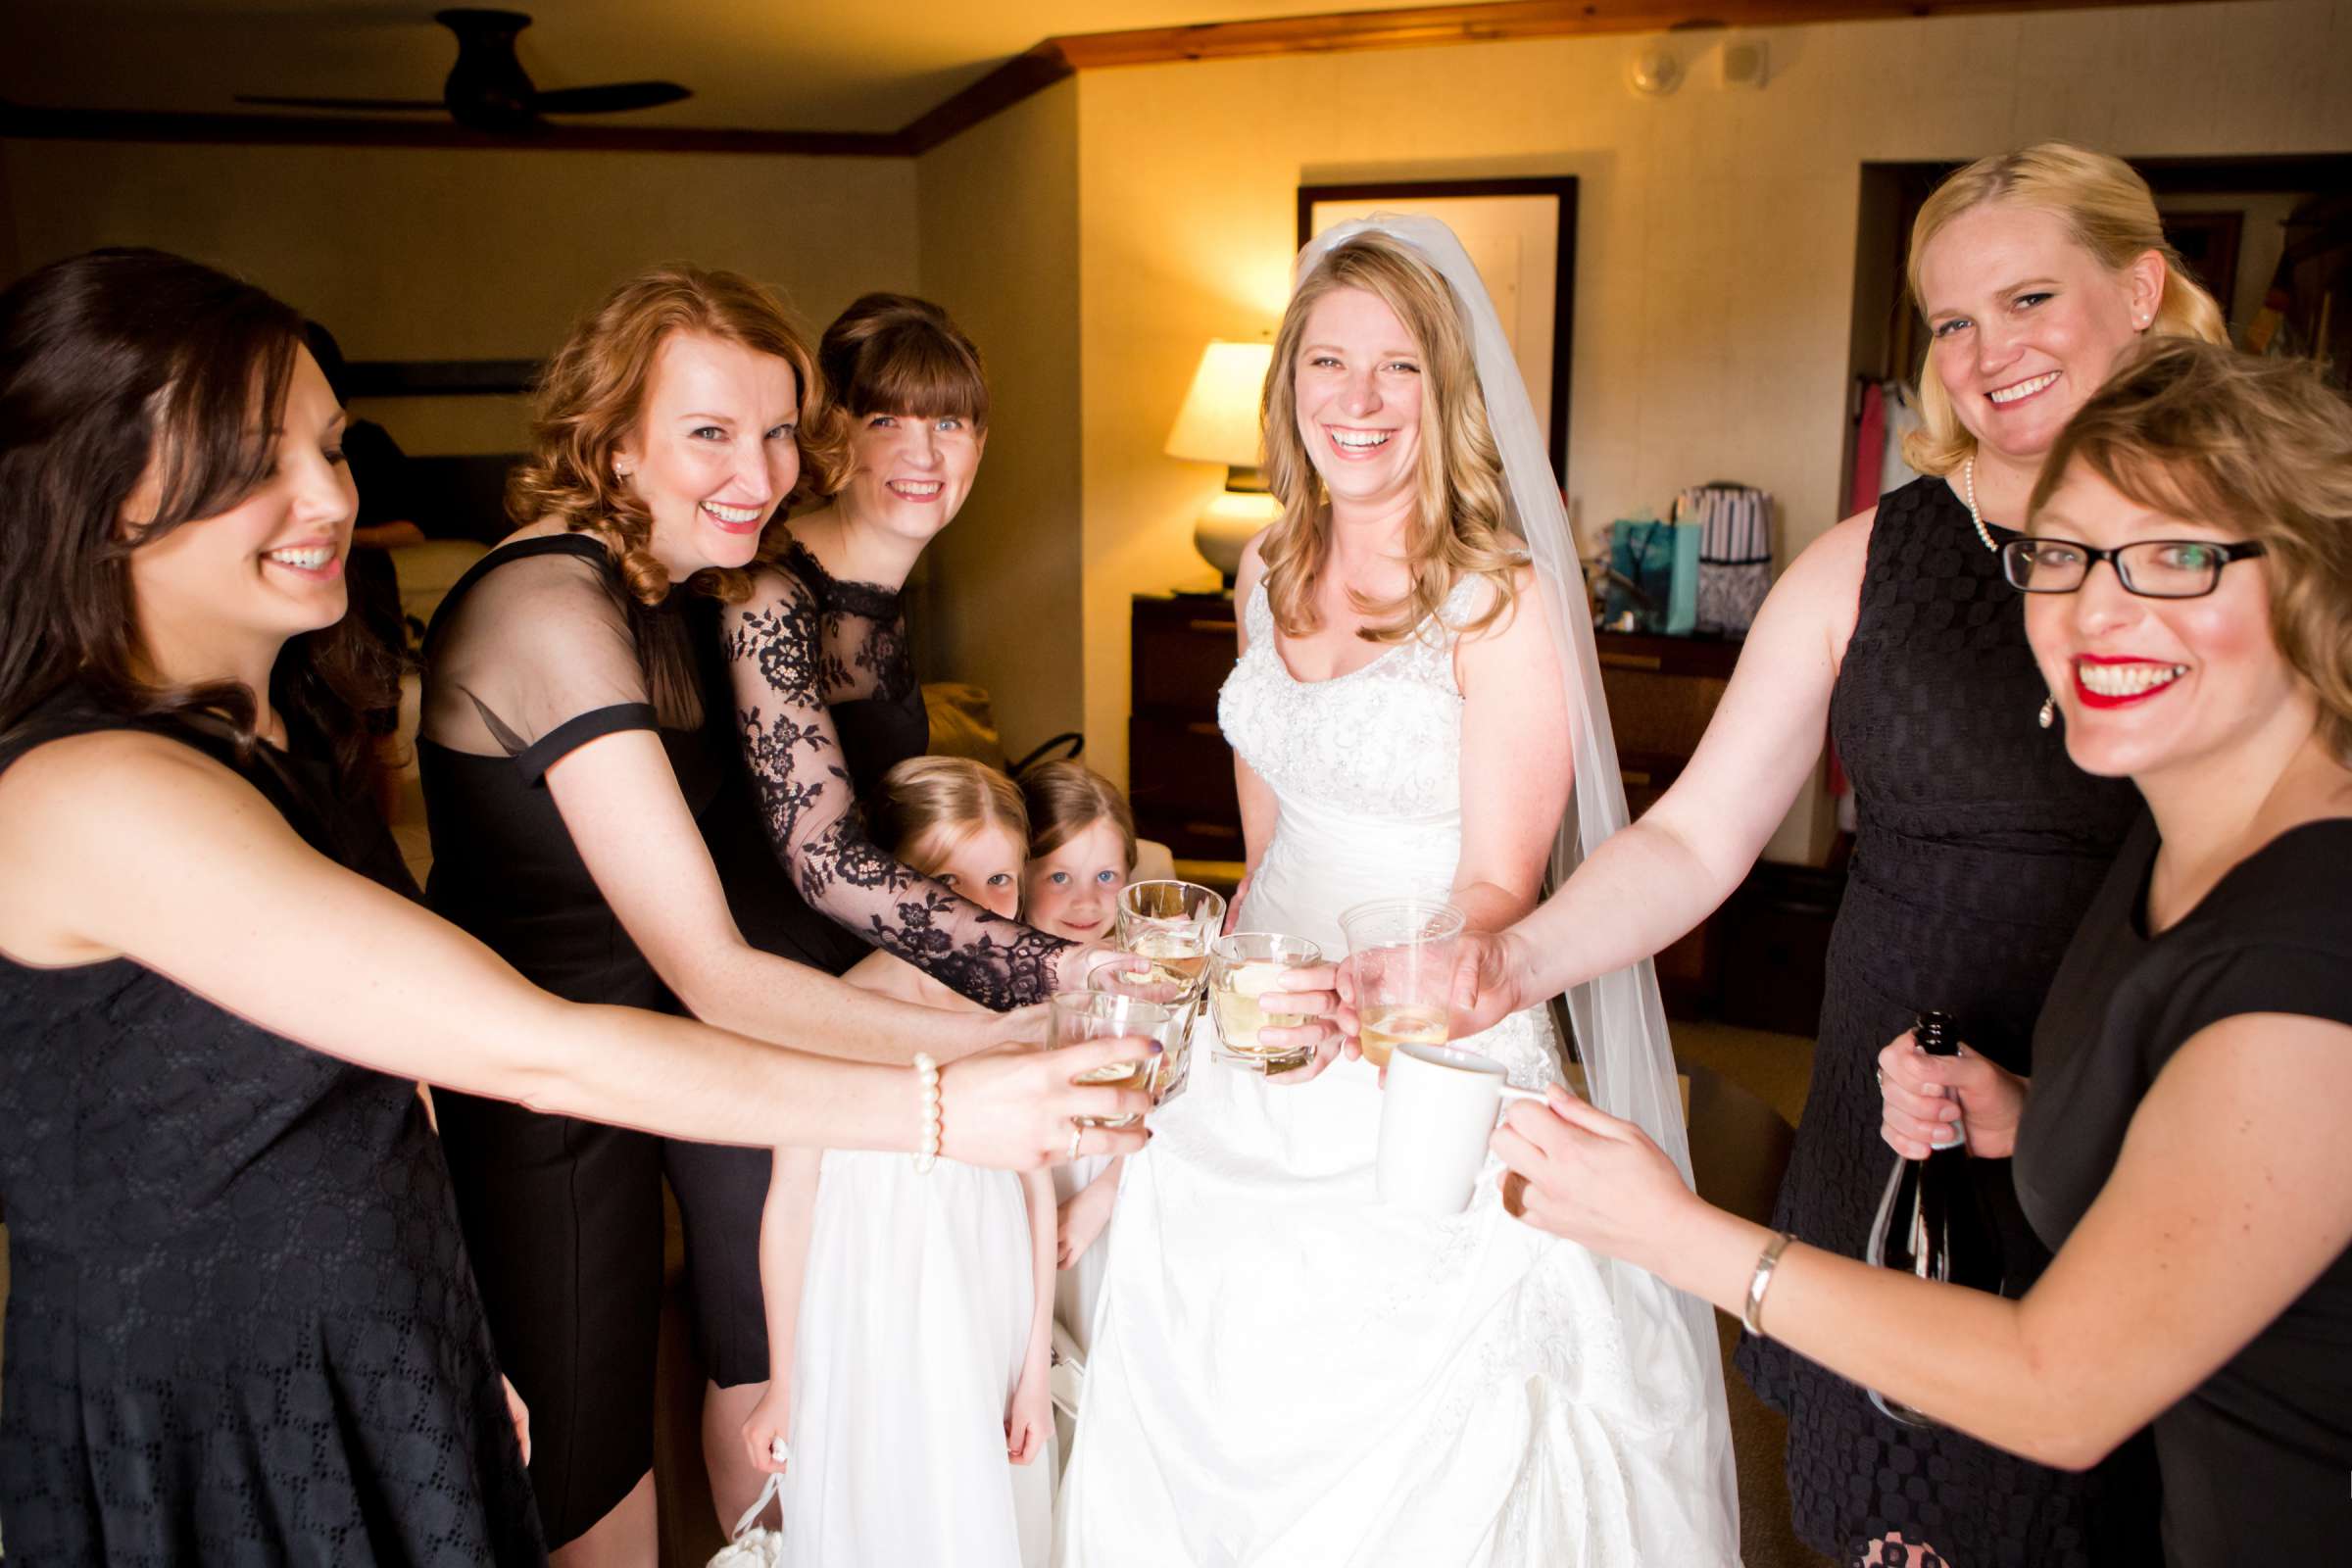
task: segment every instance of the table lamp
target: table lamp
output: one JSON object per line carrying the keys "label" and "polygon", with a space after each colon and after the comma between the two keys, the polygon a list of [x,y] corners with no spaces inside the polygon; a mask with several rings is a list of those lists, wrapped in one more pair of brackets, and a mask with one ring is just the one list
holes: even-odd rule
{"label": "table lamp", "polygon": [[1212,340],[1205,348],[1164,450],[1168,456],[1189,461],[1219,464],[1228,467],[1225,487],[1200,514],[1193,539],[1200,554],[1221,573],[1226,588],[1233,586],[1241,556],[1249,540],[1278,518],[1281,506],[1268,491],[1257,466],[1260,456],[1260,398],[1273,356],[1271,343]]}

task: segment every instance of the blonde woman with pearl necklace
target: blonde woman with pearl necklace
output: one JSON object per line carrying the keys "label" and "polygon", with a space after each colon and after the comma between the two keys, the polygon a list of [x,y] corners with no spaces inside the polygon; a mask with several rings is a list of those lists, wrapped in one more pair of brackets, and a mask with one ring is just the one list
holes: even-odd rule
{"label": "blonde woman with pearl necklace", "polygon": [[[1952,174],[1925,203],[1911,236],[1909,286],[1932,335],[1920,387],[1925,427],[1906,441],[1906,457],[1925,476],[1832,529],[1790,564],[1761,612],[1721,707],[1690,767],[1644,818],[1598,850],[1541,913],[1478,953],[1480,1017],[1523,1005],[1538,952],[1545,976],[1599,973],[1660,949],[1701,921],[1740,882],[1818,763],[1826,727],[1855,784],[1861,830],[1835,934],[1812,1081],[1774,1225],[1847,1257],[1862,1252],[1890,1155],[1879,1138],[1878,1053],[1926,1009],[1956,1014],[1967,1050],[2023,1072],[2034,1016],[2066,944],[2120,843],[2135,803],[2123,783],[2079,773],[2038,709],[2047,694],[2025,640],[2019,597],[2003,583],[1996,546],[2022,517],[2044,454],[2125,349],[2150,333],[2224,340],[2222,314],[2165,241],[2147,185],[2118,159],[2054,141],[1977,162]],[[1790,1418],[1787,1473],[1797,1535],[1839,1561],[2035,1568],[2148,1560],[2151,1545],[2111,1521],[2120,1512],[2145,1522],[2145,1502],[2129,1496],[2137,1449],[2083,1477],[2058,1473],[1941,1429],[1899,1426],[1873,1406],[1862,1390],[1773,1345],[1746,1340],[1738,1361],[1753,1387]],[[2018,1212],[2005,1162],[1984,1160],[1977,1173],[2000,1218],[2010,1295],[2028,1286],[2047,1257]]]}

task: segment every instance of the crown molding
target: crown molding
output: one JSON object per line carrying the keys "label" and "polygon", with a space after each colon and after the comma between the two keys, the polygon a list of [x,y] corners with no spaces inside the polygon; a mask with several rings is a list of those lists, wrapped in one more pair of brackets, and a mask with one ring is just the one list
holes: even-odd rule
{"label": "crown molding", "polygon": [[310,115],[191,114],[42,108],[0,103],[0,137],[263,145],[310,145],[473,150],[611,151],[859,157],[916,156],[1079,72],[1145,65],[1583,36],[2194,3],[2200,0],[1490,0],[1470,3],[1053,36],[1017,55],[895,132],[792,131],[554,124],[533,133],[493,136],[445,122]]}

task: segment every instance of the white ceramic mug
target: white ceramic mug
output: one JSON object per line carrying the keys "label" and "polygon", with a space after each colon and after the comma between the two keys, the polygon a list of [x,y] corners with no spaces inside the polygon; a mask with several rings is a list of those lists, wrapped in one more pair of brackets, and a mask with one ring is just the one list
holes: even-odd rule
{"label": "white ceramic mug", "polygon": [[1509,1086],[1504,1066],[1490,1057],[1450,1046],[1399,1044],[1389,1064],[1379,1137],[1376,1173],[1378,1194],[1385,1202],[1433,1215],[1457,1215],[1467,1208],[1503,1105],[1513,1099],[1544,1102],[1545,1095]]}

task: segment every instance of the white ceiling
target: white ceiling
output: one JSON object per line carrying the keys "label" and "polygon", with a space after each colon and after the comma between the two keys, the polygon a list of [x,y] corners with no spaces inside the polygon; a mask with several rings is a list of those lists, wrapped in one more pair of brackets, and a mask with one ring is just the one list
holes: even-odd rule
{"label": "white ceiling", "polygon": [[[892,132],[1049,35],[1348,11],[1403,9],[1415,0],[523,0],[535,23],[520,35],[518,58],[540,88],[660,77],[691,87],[694,97],[666,107],[573,123]],[[234,101],[236,93],[434,99],[455,54],[453,35],[432,22],[433,0],[0,0],[0,97],[27,107],[254,113]]]}

